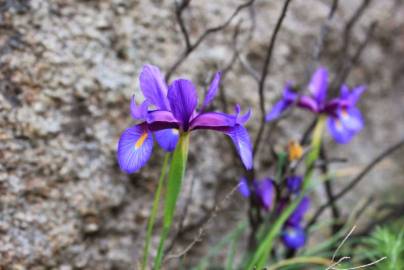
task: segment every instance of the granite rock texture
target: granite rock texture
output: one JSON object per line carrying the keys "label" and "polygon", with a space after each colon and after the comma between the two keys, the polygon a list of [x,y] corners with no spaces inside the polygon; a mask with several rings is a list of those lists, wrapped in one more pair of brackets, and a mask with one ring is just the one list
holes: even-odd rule
{"label": "granite rock texture", "polygon": [[[153,63],[165,70],[171,66],[185,46],[174,15],[174,1],[120,0],[2,0],[0,7],[0,269],[136,269],[142,246],[145,228],[163,154],[156,146],[151,162],[139,173],[128,176],[120,172],[115,160],[115,148],[120,132],[132,123],[129,112],[129,99],[134,93],[140,98],[137,77],[143,63]],[[336,185],[342,185],[376,154],[404,135],[404,81],[402,75],[404,68],[404,8],[399,1],[373,1],[353,30],[350,52],[364,39],[366,30],[373,20],[380,21],[375,36],[348,78],[348,84],[366,83],[369,89],[361,103],[367,123],[365,130],[347,147],[330,145],[336,155],[347,156],[353,162],[341,171]],[[242,56],[257,70],[261,67],[267,44],[283,2],[257,0],[255,6],[254,34],[250,37],[251,17],[247,11],[241,12],[224,31],[211,35],[179,68],[175,74],[191,78],[202,92],[214,71],[227,66],[232,56],[232,33],[242,18],[239,42]],[[240,163],[234,161],[232,150],[221,135],[203,132],[193,134],[189,166],[179,209],[190,203],[185,222],[190,223],[198,219],[234,186],[241,172]],[[282,85],[288,80],[303,83],[320,27],[328,13],[330,1],[310,0],[294,0],[277,41],[266,87],[268,109],[282,89]],[[402,151],[382,163],[344,203],[350,204],[374,192],[382,200],[395,189],[404,187]],[[184,16],[193,41],[207,27],[222,23],[242,1],[193,1]],[[255,82],[237,61],[223,82],[229,104],[241,103],[243,108],[250,106],[257,109],[258,99]],[[245,203],[237,194],[220,206],[225,209],[211,222],[204,240],[191,251],[189,257],[205,254],[208,246],[241,217]],[[342,40],[341,35],[344,24],[362,1],[342,1],[332,22],[321,62],[333,71]],[[280,135],[277,143],[281,145],[291,138],[296,138],[308,123],[307,115],[296,113],[294,125],[282,123],[276,133]],[[256,133],[259,113],[256,109],[253,118],[248,125],[253,137]],[[181,251],[197,233],[195,229],[175,247]],[[268,146],[264,145],[260,154],[263,161]],[[175,269],[176,260],[168,263],[166,268]],[[323,200],[320,192],[315,196],[318,202]],[[258,162],[257,167],[264,169],[265,162]],[[215,101],[214,107],[220,108],[220,101]],[[260,174],[265,175],[269,172],[262,169]],[[188,199],[192,187],[192,201]]]}

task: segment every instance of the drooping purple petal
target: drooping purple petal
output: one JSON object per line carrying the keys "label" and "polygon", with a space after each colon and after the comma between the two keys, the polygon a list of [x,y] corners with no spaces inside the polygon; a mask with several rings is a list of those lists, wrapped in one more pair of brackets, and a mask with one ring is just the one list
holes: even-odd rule
{"label": "drooping purple petal", "polygon": [[191,81],[183,79],[179,79],[174,81],[170,86],[168,92],[168,97],[173,115],[180,121],[184,130],[188,130],[189,125],[189,121],[197,105],[198,101],[196,90],[194,86]]}
{"label": "drooping purple petal", "polygon": [[146,119],[148,110],[149,102],[150,101],[146,100],[139,106],[136,104],[134,96],[133,96],[131,100],[130,109],[132,117],[137,120],[142,120]]}
{"label": "drooping purple petal", "polygon": [[253,165],[252,150],[251,140],[247,131],[243,126],[237,124],[234,127],[228,128],[224,131],[225,134],[229,136],[232,140],[234,145],[235,145],[236,149],[239,154],[242,161],[247,170],[251,169]]}
{"label": "drooping purple petal", "polygon": [[189,127],[191,130],[196,129],[212,129],[216,130],[219,128],[232,127],[236,125],[236,116],[218,112],[209,112],[205,113],[202,113],[195,117],[191,122]]}
{"label": "drooping purple petal", "polygon": [[201,112],[202,111],[209,105],[216,95],[217,91],[218,90],[221,77],[221,72],[217,72],[215,75],[215,76],[211,83],[205,98],[201,108]]}
{"label": "drooping purple petal", "polygon": [[327,125],[330,135],[333,137],[334,141],[340,144],[345,144],[349,142],[353,137],[354,136],[354,132],[348,129],[344,126],[339,118],[333,117],[328,117],[327,121]]}
{"label": "drooping purple petal", "polygon": [[168,129],[165,129],[154,132],[155,138],[158,143],[164,150],[168,152],[172,152],[175,148],[177,144],[179,137],[179,133],[178,129],[172,128]]}
{"label": "drooping purple petal", "polygon": [[314,73],[311,78],[311,80],[308,87],[311,94],[317,102],[318,104],[322,104],[325,102],[327,94],[328,78],[328,73],[326,69],[322,67],[319,67]]}
{"label": "drooping purple petal", "polygon": [[310,200],[308,196],[304,196],[294,211],[290,216],[287,221],[287,224],[293,226],[298,226],[302,220],[305,214],[309,208],[310,204]]}
{"label": "drooping purple petal", "polygon": [[249,188],[248,185],[247,179],[244,177],[242,178],[241,178],[238,189],[242,196],[246,198],[248,198],[249,197],[251,193]]}
{"label": "drooping purple petal", "polygon": [[152,152],[153,146],[153,140],[151,132],[148,129],[146,124],[144,123],[137,125],[133,126],[125,130],[122,134],[119,140],[117,153],[117,157],[119,165],[122,171],[129,173],[133,173],[137,171],[146,164],[150,157]]}
{"label": "drooping purple petal", "polygon": [[167,87],[163,77],[159,69],[152,65],[144,65],[141,73],[139,78],[140,82],[140,86],[144,96],[150,103],[154,105],[158,108],[162,110],[169,110],[169,103],[167,97]]}
{"label": "drooping purple petal", "polygon": [[300,247],[304,246],[306,239],[305,231],[300,227],[288,226],[283,230],[282,235],[282,240],[285,245],[286,246],[291,249],[299,249]]}
{"label": "drooping purple petal", "polygon": [[291,86],[290,84],[286,84],[284,90],[282,99],[275,104],[272,109],[266,116],[266,121],[268,122],[273,120],[277,118],[294,103],[297,98],[298,97],[296,93],[292,91]]}
{"label": "drooping purple petal", "polygon": [[364,126],[364,122],[360,111],[356,107],[352,107],[345,110],[343,108],[339,113],[339,118],[343,126],[347,129],[351,131],[355,134],[359,132],[363,127]]}
{"label": "drooping purple petal", "polygon": [[266,210],[270,209],[273,203],[274,191],[273,180],[268,178],[258,182],[257,194],[260,199],[262,205]]}
{"label": "drooping purple petal", "polygon": [[286,184],[289,192],[292,193],[297,193],[300,191],[302,184],[303,179],[302,178],[301,176],[296,176],[296,175],[294,176],[289,176],[286,180]]}

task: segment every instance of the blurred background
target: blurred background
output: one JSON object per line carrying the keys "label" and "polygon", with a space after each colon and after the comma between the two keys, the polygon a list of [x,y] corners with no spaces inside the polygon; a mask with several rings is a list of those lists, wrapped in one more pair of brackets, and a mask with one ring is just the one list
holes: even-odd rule
{"label": "blurred background", "polygon": [[[168,71],[184,51],[185,45],[175,14],[175,1],[142,0],[0,0],[0,269],[136,269],[136,262],[141,255],[146,223],[162,161],[163,151],[156,146],[150,163],[138,173],[127,175],[120,171],[116,159],[116,146],[120,133],[135,122],[130,118],[129,105],[131,96],[141,99],[138,77],[142,65],[148,63],[159,66],[163,72]],[[363,83],[368,89],[360,103],[367,125],[349,146],[335,145],[328,136],[329,156],[347,158],[350,163],[332,165],[332,171],[339,169],[335,179],[336,189],[345,185],[377,155],[404,136],[404,4],[400,1],[341,1],[332,19],[327,22],[328,29],[319,60],[313,62],[313,55],[332,2],[325,0],[293,0],[276,41],[266,83],[266,109],[270,109],[288,80],[304,86],[311,66],[322,65],[328,68],[332,77],[338,70],[342,57],[352,58],[368,36],[369,28],[373,22],[378,22],[368,42],[350,71],[346,81],[351,87]],[[252,70],[260,71],[270,38],[284,1],[257,0],[252,7],[241,10],[223,30],[210,34],[174,71],[172,78],[179,76],[189,78],[197,85],[201,97],[216,70],[226,70],[226,75],[221,84],[228,110],[239,102],[243,109],[253,108],[253,116],[247,125],[252,137],[256,137],[260,116],[257,84],[251,74]],[[224,197],[236,185],[243,172],[230,144],[224,143],[225,138],[218,133],[200,132],[193,134],[187,173],[177,211],[184,221],[174,229],[172,252],[181,252],[197,236],[199,228],[208,221],[203,239],[191,249],[184,260],[190,264],[205,253],[214,242],[246,215],[247,202],[238,193],[223,202]],[[377,204],[401,202],[404,185],[404,148],[385,159],[349,194],[338,202],[344,216],[348,216],[354,206],[361,203],[371,204],[357,222],[360,232],[378,215]],[[244,0],[195,1],[182,14],[193,43],[208,28],[223,24]],[[311,115],[299,111],[293,113],[289,121],[280,122],[269,139],[264,139],[255,164],[260,177],[269,176],[268,161],[271,147],[284,147],[290,139],[298,139],[311,120]],[[357,15],[358,19],[350,30],[348,45],[344,48],[346,24]],[[321,187],[312,197],[316,206],[326,201]],[[209,214],[220,201],[220,210],[214,219],[209,219]],[[217,98],[212,108],[222,110],[223,99]],[[328,234],[324,231],[310,241],[319,241]],[[360,15],[355,13],[366,3]],[[328,210],[321,218],[328,218]]]}

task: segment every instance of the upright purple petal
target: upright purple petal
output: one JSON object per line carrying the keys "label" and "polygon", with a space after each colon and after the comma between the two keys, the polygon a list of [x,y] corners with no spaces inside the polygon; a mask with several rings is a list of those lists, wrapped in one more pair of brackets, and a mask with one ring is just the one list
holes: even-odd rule
{"label": "upright purple petal", "polygon": [[286,178],[286,184],[289,192],[292,193],[297,193],[300,191],[302,184],[303,180],[301,176],[290,176]]}
{"label": "upright purple petal", "polygon": [[119,165],[121,170],[127,173],[133,173],[137,171],[146,164],[150,157],[152,152],[153,146],[153,140],[151,132],[148,129],[146,123],[141,123],[143,124],[136,125],[125,130],[122,134],[119,140],[117,153],[117,157]]}
{"label": "upright purple petal", "polygon": [[271,207],[273,203],[274,191],[273,180],[268,178],[258,182],[257,194],[261,201],[262,206],[268,211]]}
{"label": "upright purple petal", "polygon": [[168,92],[168,97],[173,115],[183,124],[182,128],[187,131],[189,126],[189,121],[197,105],[198,99],[196,90],[194,86],[191,81],[183,79],[179,79],[174,81],[170,86]]}
{"label": "upright purple petal", "polygon": [[241,111],[240,106],[238,103],[235,107],[236,118],[236,122],[241,125],[247,122],[251,116],[252,112],[251,108],[249,108],[247,112],[243,115],[239,116]]}
{"label": "upright purple petal", "polygon": [[248,170],[252,168],[253,167],[252,148],[251,140],[247,131],[243,126],[237,124],[233,127],[227,129],[223,132],[227,135],[232,139],[234,145],[235,145],[236,149],[239,154],[242,161],[244,165]]}
{"label": "upright purple petal", "polygon": [[350,94],[349,92],[348,99],[350,106],[355,106],[358,101],[363,93],[364,92],[366,91],[366,87],[364,86],[359,86],[355,88],[354,88]]}
{"label": "upright purple petal", "polygon": [[154,132],[155,138],[158,143],[164,150],[168,152],[172,152],[175,148],[177,144],[179,137],[179,133],[178,129],[172,128],[168,129],[165,129]]}
{"label": "upright purple petal", "polygon": [[300,227],[288,226],[283,230],[282,235],[282,240],[283,242],[288,248],[296,250],[303,246],[304,246],[306,239],[305,231]]}
{"label": "upright purple petal", "polygon": [[167,87],[163,77],[160,71],[157,67],[150,65],[144,65],[139,79],[140,81],[140,86],[144,96],[150,103],[154,105],[158,108],[164,110],[169,110],[169,103],[167,97]]}
{"label": "upright purple petal", "polygon": [[149,102],[146,100],[139,106],[138,107],[136,103],[133,95],[131,102],[130,107],[131,114],[134,119],[138,120],[142,120],[146,119],[147,115]]}
{"label": "upright purple petal", "polygon": [[287,221],[287,224],[293,226],[298,226],[302,220],[305,214],[309,208],[310,204],[310,200],[308,196],[304,196],[303,198],[298,205]]}
{"label": "upright purple petal", "polygon": [[275,104],[272,109],[266,116],[266,121],[268,122],[273,120],[277,118],[294,103],[298,96],[295,92],[292,91],[291,86],[290,84],[287,84],[284,89],[283,95],[282,99]]}
{"label": "upright purple petal", "polygon": [[241,178],[241,179],[239,183],[239,187],[238,189],[242,196],[246,198],[247,198],[251,195],[249,194],[251,193],[249,188],[248,185],[247,179],[245,177]]}
{"label": "upright purple petal", "polygon": [[215,76],[211,83],[206,96],[202,105],[201,110],[202,111],[207,107],[214,98],[216,96],[217,90],[218,90],[221,77],[221,72],[217,72],[215,75]]}
{"label": "upright purple petal", "polygon": [[341,120],[339,118],[333,117],[328,117],[327,122],[327,126],[331,136],[333,137],[334,141],[340,144],[345,144],[349,142],[353,137],[356,133],[351,130],[350,130],[343,125]]}
{"label": "upright purple petal", "polygon": [[218,112],[208,112],[206,113],[202,113],[195,117],[191,122],[189,127],[191,130],[196,129],[212,129],[216,130],[219,128],[229,127],[233,127],[236,123],[236,116]]}
{"label": "upright purple petal", "polygon": [[328,78],[328,73],[326,69],[321,67],[319,67],[312,76],[308,87],[311,94],[319,104],[323,104],[325,102],[327,94]]}

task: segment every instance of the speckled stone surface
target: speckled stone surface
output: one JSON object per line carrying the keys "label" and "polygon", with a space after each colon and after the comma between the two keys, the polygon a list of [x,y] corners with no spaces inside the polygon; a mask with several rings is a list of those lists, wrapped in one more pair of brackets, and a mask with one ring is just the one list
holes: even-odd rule
{"label": "speckled stone surface", "polygon": [[[131,94],[140,99],[137,77],[143,63],[152,63],[166,70],[177,58],[184,46],[174,14],[174,1],[120,0],[30,0],[3,0],[0,8],[0,269],[136,269],[143,243],[145,228],[163,154],[156,146],[150,163],[139,173],[128,176],[119,171],[115,158],[115,148],[120,132],[133,123],[128,112]],[[349,84],[366,83],[368,91],[361,102],[367,125],[350,146],[331,147],[336,155],[347,156],[352,162],[337,180],[337,186],[344,183],[376,154],[404,135],[404,82],[402,75],[404,68],[404,10],[402,5],[394,8],[394,1],[374,1],[353,31],[351,53],[363,38],[370,21],[379,20],[374,40],[370,43],[348,80]],[[255,31],[250,41],[246,39],[251,22],[248,12],[244,11],[222,32],[210,36],[179,68],[175,74],[191,78],[198,86],[201,94],[212,73],[228,64],[232,55],[232,33],[242,17],[240,41],[243,56],[256,68],[260,68],[267,44],[283,1],[256,1]],[[237,181],[241,171],[239,163],[233,164],[232,151],[221,134],[198,132],[192,138],[189,168],[178,206],[181,210],[188,201],[192,179],[194,184],[186,222],[192,223],[214,204],[214,199],[227,193]],[[311,0],[294,0],[277,41],[267,84],[266,103],[268,110],[287,80],[302,82],[320,26],[327,14],[329,1]],[[404,188],[402,151],[382,163],[344,203],[349,204],[377,191],[377,199],[382,199],[393,190]],[[214,26],[224,21],[241,1],[192,1],[191,7],[184,15],[193,41],[207,26]],[[223,205],[224,210],[209,224],[207,236],[187,256],[197,258],[206,253],[207,247],[241,218],[245,204],[237,194]],[[223,81],[230,104],[240,103],[243,108],[257,106],[256,84],[238,62]],[[332,21],[330,34],[326,41],[322,64],[335,69],[336,53],[341,45],[341,32],[344,24],[361,1],[340,1],[341,5]],[[278,145],[298,136],[310,120],[301,120],[308,115],[298,113],[293,116],[295,124],[280,124]],[[260,112],[256,110],[248,126],[255,137]],[[264,145],[260,158],[264,160],[268,145]],[[167,264],[167,269],[175,269],[176,260]],[[180,250],[190,242],[182,241],[176,247]],[[320,192],[314,195],[318,203],[323,199]],[[218,181],[222,192],[214,193]],[[264,176],[269,172],[263,169],[259,172]],[[216,100],[215,106],[220,109],[220,102]],[[265,163],[255,164],[262,169]],[[187,237],[192,240],[195,231]]]}

